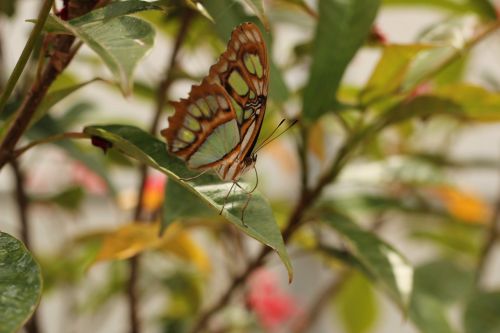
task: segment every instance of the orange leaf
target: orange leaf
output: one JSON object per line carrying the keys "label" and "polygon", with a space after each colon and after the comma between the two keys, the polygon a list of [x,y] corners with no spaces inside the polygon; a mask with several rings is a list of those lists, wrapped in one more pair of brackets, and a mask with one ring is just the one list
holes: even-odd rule
{"label": "orange leaf", "polygon": [[455,217],[471,223],[487,223],[491,212],[489,205],[479,197],[472,193],[463,191],[457,188],[450,186],[440,186],[433,189],[442,202],[449,213]]}
{"label": "orange leaf", "polygon": [[324,161],[326,157],[325,148],[325,136],[324,129],[321,122],[316,122],[311,129],[308,141],[308,148],[320,161]]}

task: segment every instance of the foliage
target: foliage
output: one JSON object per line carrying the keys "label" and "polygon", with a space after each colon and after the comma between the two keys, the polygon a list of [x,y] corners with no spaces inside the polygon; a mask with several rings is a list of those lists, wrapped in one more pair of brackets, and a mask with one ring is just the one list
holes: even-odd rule
{"label": "foliage", "polygon": [[[3,61],[9,36],[0,41],[0,166],[12,187],[15,202],[0,202],[0,332],[15,332],[28,322],[39,302],[62,293],[66,311],[61,326],[111,316],[110,301],[126,302],[129,310],[121,321],[133,333],[148,325],[167,332],[296,332],[329,331],[338,326],[350,333],[376,332],[386,311],[395,311],[402,318],[395,332],[407,326],[424,333],[499,332],[500,293],[484,284],[498,237],[498,203],[483,198],[497,189],[473,190],[453,176],[465,171],[476,175],[499,167],[495,158],[457,155],[456,137],[482,126],[495,126],[500,119],[500,91],[494,71],[473,81],[466,79],[479,55],[471,51],[499,30],[498,10],[488,1],[319,0],[314,8],[302,0],[119,1],[73,0],[55,2],[44,0],[38,18],[24,18],[33,30],[14,70]],[[165,120],[173,110],[169,102],[185,97],[191,85],[198,84],[223,50],[234,27],[251,20],[262,30],[269,54],[270,76],[266,115],[257,146],[270,138],[259,152],[256,177],[250,172],[236,186],[208,172],[201,174],[187,168],[185,163],[169,153],[157,132],[169,125]],[[392,43],[392,31],[383,31],[383,10],[396,9],[406,14],[416,6],[438,13],[433,25],[421,25],[419,35],[408,43]],[[0,30],[24,13],[18,0],[0,4]],[[46,331],[47,318],[37,320],[53,310],[39,312],[24,329],[29,333]],[[12,231],[21,241],[4,232],[14,225],[12,210],[17,212],[21,222]],[[372,67],[361,64],[366,54],[377,55]],[[156,301],[153,312],[143,313],[142,306]],[[355,72],[364,79],[351,81],[350,74]],[[321,274],[308,269],[320,264]],[[291,120],[277,128],[281,118]],[[165,44],[171,49],[158,56]],[[384,300],[395,306],[380,306]]]}

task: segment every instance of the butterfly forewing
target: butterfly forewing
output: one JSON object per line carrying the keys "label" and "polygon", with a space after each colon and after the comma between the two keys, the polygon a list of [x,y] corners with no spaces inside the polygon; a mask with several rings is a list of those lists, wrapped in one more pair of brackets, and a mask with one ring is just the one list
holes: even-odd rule
{"label": "butterfly forewing", "polygon": [[[269,74],[269,65],[267,59],[267,53],[263,37],[259,29],[253,23],[244,23],[237,27],[233,32],[226,50],[221,56],[218,62],[211,67],[209,75],[205,80],[209,82],[221,84],[227,91],[236,114],[242,140],[242,156],[249,155],[257,139],[264,116],[268,90]],[[245,136],[250,129],[250,138],[245,142]]]}
{"label": "butterfly forewing", "polygon": [[193,169],[201,169],[213,168],[223,180],[237,180],[247,169],[250,155],[258,137],[264,116],[268,89],[269,69],[264,41],[259,29],[253,23],[244,23],[237,27],[232,34],[226,50],[216,64],[211,67],[208,75],[199,86],[193,86],[188,98],[172,103],[175,108],[175,114],[169,118],[169,127],[161,133],[167,138],[169,151],[186,161],[188,166]]}

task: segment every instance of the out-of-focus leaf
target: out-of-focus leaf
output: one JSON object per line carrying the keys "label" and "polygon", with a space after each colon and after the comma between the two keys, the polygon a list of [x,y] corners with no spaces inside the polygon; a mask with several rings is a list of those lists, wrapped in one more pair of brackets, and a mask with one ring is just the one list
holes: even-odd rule
{"label": "out-of-focus leaf", "polygon": [[347,333],[362,333],[369,332],[374,325],[378,315],[378,310],[374,292],[368,279],[359,273],[354,273],[349,278],[342,286],[342,288],[334,300],[336,307],[340,313],[340,317]]}
{"label": "out-of-focus leaf", "polygon": [[266,15],[264,11],[263,2],[263,0],[243,0],[243,2],[247,4],[249,6],[259,19],[267,30],[269,31],[269,22]]}
{"label": "out-of-focus leaf", "polygon": [[123,226],[105,236],[100,250],[95,259],[96,262],[100,261],[121,260],[129,258],[139,253],[149,250],[158,250],[164,252],[173,254],[193,264],[202,272],[207,273],[210,269],[210,263],[208,258],[203,251],[191,238],[188,232],[178,224],[171,225],[162,236],[159,236],[159,224],[133,223]]}
{"label": "out-of-focus leaf", "polygon": [[404,256],[403,256],[391,246],[380,239],[374,234],[362,229],[345,215],[333,212],[324,212],[323,216],[324,220],[327,224],[338,232],[348,241],[353,253],[370,273],[373,278],[384,288],[395,301],[399,305],[404,309],[408,308],[413,282],[413,269]]}
{"label": "out-of-focus leaf", "polygon": [[101,245],[102,235],[90,234],[71,241],[60,251],[57,254],[48,256],[39,256],[38,258],[42,271],[44,286],[44,292],[48,292],[59,286],[74,285],[84,278],[87,270],[93,261]]}
{"label": "out-of-focus leaf", "polygon": [[[455,255],[466,255],[472,258],[477,258],[480,250],[480,241],[484,228],[476,225],[456,223],[444,223],[434,228],[421,228],[412,232],[411,236],[421,241],[425,240],[434,245],[437,245],[442,250]],[[451,221],[444,221],[447,222],[453,222]]]}
{"label": "out-of-focus leaf", "polygon": [[440,115],[445,115],[460,119],[465,119],[465,115],[461,106],[452,100],[443,97],[429,96],[424,95],[422,96],[418,96],[409,100],[399,103],[395,106],[385,112],[381,119],[381,126],[383,127],[413,119],[425,119],[429,117]]}
{"label": "out-of-focus leaf", "polygon": [[309,81],[304,91],[303,104],[303,116],[306,121],[313,121],[334,107],[337,102],[336,94],[344,72],[352,58],[365,41],[369,34],[379,6],[380,0],[355,0],[351,1],[331,0],[319,1],[319,18],[313,48],[313,62],[311,66]]}
{"label": "out-of-focus leaf", "polygon": [[163,280],[164,285],[168,288],[169,294],[169,303],[166,315],[167,322],[170,329],[166,332],[178,332],[175,330],[169,330],[176,326],[180,323],[179,322],[196,314],[202,304],[203,294],[203,289],[199,274],[195,274],[188,270],[176,270],[175,272],[168,276]]}
{"label": "out-of-focus leaf", "polygon": [[438,300],[443,304],[447,304],[464,299],[473,291],[474,283],[474,273],[458,265],[450,259],[440,259],[432,261],[420,266],[415,269],[414,286],[414,290],[419,294],[425,294]]}
{"label": "out-of-focus leaf", "polygon": [[383,0],[384,5],[402,5],[413,6],[417,5],[426,6],[432,6],[441,8],[455,12],[461,14],[471,13],[475,13],[485,18],[490,19],[496,19],[496,13],[495,9],[490,1],[486,0],[466,0],[462,1],[448,0],[435,0],[431,1],[425,0]]}
{"label": "out-of-focus leaf", "polygon": [[82,188],[78,186],[70,187],[56,194],[49,197],[43,198],[39,198],[35,199],[39,202],[50,203],[56,204],[62,208],[71,211],[77,211],[79,208],[84,198],[85,194]]}
{"label": "out-of-focus leaf", "polygon": [[6,15],[10,17],[14,15],[15,13],[16,8],[17,0],[8,0],[6,1],[1,1],[0,4],[0,13],[4,13]]}
{"label": "out-of-focus leaf", "polygon": [[0,232],[0,333],[13,333],[18,331],[31,316],[35,310],[40,298],[42,290],[42,279],[39,266],[23,243],[6,233]]}
{"label": "out-of-focus leaf", "polygon": [[[255,19],[246,15],[240,5],[230,0],[209,0],[204,2],[208,10],[216,19],[216,24],[214,28],[218,36],[224,41],[229,40],[231,33],[236,26],[244,22],[251,21],[255,21]],[[270,56],[268,58],[270,69],[269,96],[274,102],[282,103],[288,100],[289,95],[289,91],[286,85],[280,70]],[[272,42],[270,34],[263,33],[263,36],[266,42],[269,56],[272,54]]]}
{"label": "out-of-focus leaf", "polygon": [[407,45],[389,45],[385,47],[382,55],[362,93],[362,100],[364,103],[368,103],[373,99],[396,92],[405,77],[405,75],[414,59],[422,50],[426,50],[430,48],[430,45],[418,44],[411,44]]}
{"label": "out-of-focus leaf", "polygon": [[473,193],[448,185],[441,185],[439,186],[434,186],[430,187],[430,194],[438,199],[451,216],[466,223],[479,224],[485,224],[489,223],[492,212],[488,203],[477,195]]}
{"label": "out-of-focus leaf", "polygon": [[79,38],[98,54],[114,75],[124,94],[130,93],[132,86],[132,77],[135,67],[153,45],[154,37],[154,31],[148,23],[138,18],[123,15],[160,8],[144,1],[127,1],[125,2],[115,2],[70,21],[64,21],[55,16],[49,16],[48,25],[72,34]]}
{"label": "out-of-focus leaf", "polygon": [[174,254],[178,257],[194,265],[201,273],[209,273],[211,269],[211,265],[209,257],[207,256],[202,248],[198,246],[189,233],[179,224],[174,224],[168,227],[162,237],[162,241],[156,246],[154,248],[165,253]]}
{"label": "out-of-focus leaf", "polygon": [[215,22],[213,18],[202,3],[197,1],[189,0],[185,0],[186,4],[193,9],[197,11],[203,16],[205,17],[212,22]]}
{"label": "out-of-focus leaf", "polygon": [[465,333],[496,333],[500,332],[500,291],[491,291],[489,292],[480,292],[473,296],[469,301],[466,308],[464,318]]}
{"label": "out-of-focus leaf", "polygon": [[418,289],[416,289],[412,297],[410,311],[410,318],[415,325],[419,328],[421,332],[444,333],[454,333],[454,331],[451,327],[446,316],[445,308],[441,302],[438,299],[426,294],[422,294],[418,293]]}
{"label": "out-of-focus leaf", "polygon": [[313,126],[309,132],[308,146],[308,150],[316,156],[320,161],[324,161],[326,157],[325,136],[325,132],[321,123],[322,122],[316,122]]}
{"label": "out-of-focus leaf", "polygon": [[[292,267],[279,229],[277,225],[268,202],[265,198],[255,191],[249,200],[248,194],[241,190],[233,190],[228,197],[228,193],[233,184],[227,183],[222,183],[213,176],[204,175],[192,181],[183,181],[182,178],[190,177],[196,174],[186,168],[185,163],[166,152],[165,144],[144,131],[132,126],[109,125],[107,126],[92,126],[84,128],[84,132],[102,141],[103,146],[110,146],[168,175],[170,181],[175,181],[198,197],[201,202],[205,202],[212,210],[219,212],[225,203],[222,215],[243,232],[275,250],[278,254],[288,270],[290,279],[292,275]],[[244,224],[242,220],[242,209],[248,200],[248,205],[244,212]],[[249,187],[241,182],[242,187]]]}
{"label": "out-of-focus leaf", "polygon": [[496,122],[500,120],[500,93],[493,92],[489,91],[483,87],[464,83],[457,84],[442,86],[437,88],[432,92],[438,97],[447,99],[460,106],[464,112],[467,118],[475,121],[488,122]]}
{"label": "out-of-focus leaf", "polygon": [[[28,129],[36,123],[54,106],[62,100],[74,92],[87,85],[98,80],[99,79],[94,79],[82,83],[63,88],[59,90],[49,92],[44,98],[37,109],[34,115],[29,124]],[[15,116],[13,113],[5,122],[0,129],[0,141],[7,132],[7,130],[11,125],[15,118]]]}
{"label": "out-of-focus leaf", "polygon": [[165,200],[163,201],[162,224],[162,230],[168,227],[171,223],[180,218],[198,217],[211,217],[216,216],[216,213],[212,210],[204,203],[199,201],[196,195],[186,189],[182,186],[175,182],[169,182],[165,189]]}
{"label": "out-of-focus leaf", "polygon": [[470,17],[459,17],[450,19],[439,23],[429,28],[420,39],[420,43],[431,43],[437,45],[435,48],[421,52],[411,65],[406,76],[402,84],[402,91],[407,92],[412,91],[427,79],[441,79],[437,74],[446,70],[449,71],[451,66],[455,66],[464,61],[468,50],[474,45],[468,41],[473,38],[473,33],[476,29],[477,21]]}

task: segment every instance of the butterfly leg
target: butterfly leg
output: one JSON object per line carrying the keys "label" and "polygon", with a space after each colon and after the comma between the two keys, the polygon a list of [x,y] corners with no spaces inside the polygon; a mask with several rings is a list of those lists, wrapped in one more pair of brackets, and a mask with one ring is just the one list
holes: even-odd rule
{"label": "butterfly leg", "polygon": [[203,170],[200,174],[190,177],[183,178],[185,177],[180,177],[179,179],[183,181],[190,181],[200,177],[201,176],[206,173],[209,169],[205,169],[207,170]]}
{"label": "butterfly leg", "polygon": [[230,194],[232,191],[236,183],[234,181],[230,188],[224,199],[221,209],[219,213],[219,215],[221,215],[223,211],[228,199]]}
{"label": "butterfly leg", "polygon": [[241,186],[237,183],[234,183],[247,195],[247,199],[245,203],[242,208],[241,213],[241,218],[242,224],[246,227],[248,227],[244,220],[244,215],[245,211],[249,204],[252,197],[252,193],[255,191],[256,187],[255,187],[250,191],[248,191]]}

